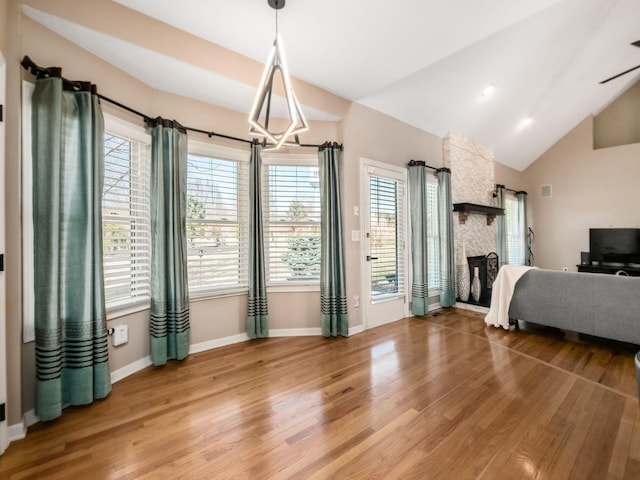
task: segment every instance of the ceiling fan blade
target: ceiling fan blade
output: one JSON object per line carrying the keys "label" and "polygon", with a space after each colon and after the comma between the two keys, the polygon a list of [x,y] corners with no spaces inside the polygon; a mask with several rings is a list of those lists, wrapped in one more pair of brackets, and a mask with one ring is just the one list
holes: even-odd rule
{"label": "ceiling fan blade", "polygon": [[[599,82],[600,84],[604,84],[619,77],[631,72],[639,68],[640,68],[640,65],[637,66],[616,75]],[[633,42],[629,45],[640,47],[640,40]]]}
{"label": "ceiling fan blade", "polygon": [[619,77],[631,72],[635,70],[640,68],[640,65],[636,66],[627,70],[616,75],[599,82],[600,84],[604,84]]}

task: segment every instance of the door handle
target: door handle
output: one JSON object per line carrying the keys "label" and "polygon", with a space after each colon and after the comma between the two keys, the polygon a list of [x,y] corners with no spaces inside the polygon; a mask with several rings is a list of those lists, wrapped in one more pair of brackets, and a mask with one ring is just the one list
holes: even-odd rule
{"label": "door handle", "polygon": [[373,257],[369,255],[366,256],[366,261],[376,260],[379,258],[377,257]]}

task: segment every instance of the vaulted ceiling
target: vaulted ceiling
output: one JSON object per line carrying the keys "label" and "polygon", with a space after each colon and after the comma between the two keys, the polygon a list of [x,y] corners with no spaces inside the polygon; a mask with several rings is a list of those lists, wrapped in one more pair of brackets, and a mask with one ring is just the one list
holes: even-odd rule
{"label": "vaulted ceiling", "polygon": [[[278,16],[279,30],[284,39],[291,75],[311,85],[371,108],[441,137],[450,131],[462,135],[493,150],[498,161],[521,171],[589,114],[596,114],[640,78],[640,69],[600,86],[599,81],[640,64],[640,49],[630,44],[640,39],[640,3],[636,0],[399,0],[390,3],[376,0],[289,0]],[[39,9],[47,2],[24,1],[22,13],[153,87],[242,112],[249,112],[258,79],[247,81],[224,70],[214,71],[110,32],[53,10]],[[265,0],[115,0],[120,16],[128,14],[149,17],[173,30],[181,30],[257,62],[264,62],[275,34],[275,13]],[[334,108],[305,104],[304,94],[297,93],[307,118],[334,121],[341,117]],[[489,98],[481,95],[489,84],[495,90]],[[524,118],[531,118],[528,127],[521,124]],[[172,73],[159,76],[158,71]]]}

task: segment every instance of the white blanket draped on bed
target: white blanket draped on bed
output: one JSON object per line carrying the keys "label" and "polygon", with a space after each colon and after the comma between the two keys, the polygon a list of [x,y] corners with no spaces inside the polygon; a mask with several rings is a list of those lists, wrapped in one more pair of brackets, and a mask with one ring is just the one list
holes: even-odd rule
{"label": "white blanket draped on bed", "polygon": [[529,270],[536,267],[512,265],[503,265],[500,269],[493,285],[489,312],[485,318],[485,324],[497,327],[501,326],[505,329],[509,330],[509,317],[508,315],[510,303],[514,292],[517,281]]}

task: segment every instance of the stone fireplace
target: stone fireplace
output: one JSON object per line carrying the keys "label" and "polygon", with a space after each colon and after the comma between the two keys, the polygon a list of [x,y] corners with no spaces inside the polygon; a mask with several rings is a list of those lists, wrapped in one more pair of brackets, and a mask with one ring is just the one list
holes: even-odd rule
{"label": "stone fireplace", "polygon": [[[461,136],[450,133],[443,138],[443,165],[451,169],[451,180],[452,200],[454,204],[466,203],[489,206],[493,206],[493,192],[495,184],[494,161],[494,155],[492,151]],[[454,237],[456,266],[462,262],[461,255],[463,243],[465,247],[467,257],[483,257],[496,250],[496,222],[488,224],[486,215],[470,213],[461,224],[458,214],[454,214]],[[490,297],[487,301],[485,292],[484,304],[488,305]],[[471,279],[474,272],[471,268]],[[485,279],[482,284],[487,284]]]}

